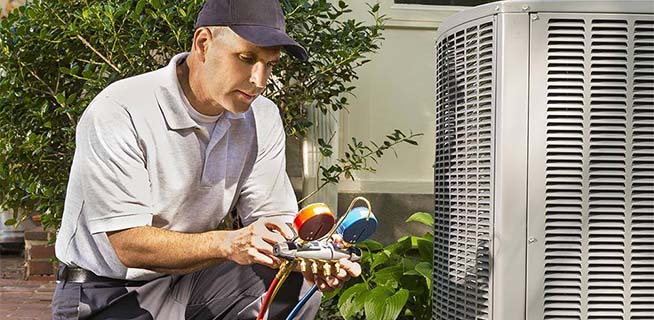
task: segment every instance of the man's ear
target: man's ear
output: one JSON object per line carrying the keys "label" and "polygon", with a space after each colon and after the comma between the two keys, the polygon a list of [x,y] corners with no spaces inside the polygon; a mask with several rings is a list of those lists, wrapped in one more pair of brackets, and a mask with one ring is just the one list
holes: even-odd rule
{"label": "man's ear", "polygon": [[213,40],[213,36],[210,28],[202,27],[195,30],[193,40],[192,51],[195,51],[197,53],[197,57],[203,62],[205,61],[207,51],[211,41]]}

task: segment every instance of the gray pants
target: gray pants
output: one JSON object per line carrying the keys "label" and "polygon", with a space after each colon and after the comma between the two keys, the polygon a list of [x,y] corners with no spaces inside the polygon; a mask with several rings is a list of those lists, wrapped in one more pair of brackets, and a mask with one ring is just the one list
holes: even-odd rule
{"label": "gray pants", "polygon": [[[53,312],[53,319],[227,319],[256,319],[263,296],[278,271],[259,265],[242,266],[231,262],[227,262],[191,274],[166,276],[144,283],[97,282],[75,283],[57,282],[52,304]],[[284,319],[300,298],[309,288],[299,273],[293,273],[288,278],[279,291],[268,312],[268,319]],[[319,307],[321,294],[315,294],[296,319],[314,319]]]}

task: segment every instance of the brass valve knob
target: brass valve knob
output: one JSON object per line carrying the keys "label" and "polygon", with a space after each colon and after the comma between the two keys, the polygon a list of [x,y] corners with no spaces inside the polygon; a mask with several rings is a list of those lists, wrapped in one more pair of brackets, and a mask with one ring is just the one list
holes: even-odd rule
{"label": "brass valve knob", "polygon": [[318,265],[316,261],[311,261],[311,269],[312,273],[317,274],[318,272]]}
{"label": "brass valve knob", "polygon": [[331,266],[329,262],[325,262],[323,265],[323,275],[326,276],[330,276],[331,274]]}

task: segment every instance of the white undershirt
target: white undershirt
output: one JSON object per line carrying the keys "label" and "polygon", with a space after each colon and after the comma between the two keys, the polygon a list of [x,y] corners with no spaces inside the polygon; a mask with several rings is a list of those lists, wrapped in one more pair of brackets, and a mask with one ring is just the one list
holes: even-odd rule
{"label": "white undershirt", "polygon": [[203,142],[206,144],[208,143],[218,120],[220,119],[223,113],[213,116],[206,115],[199,112],[193,107],[187,98],[180,84],[178,82],[178,88],[182,99],[182,103],[187,110],[190,116],[196,123],[202,127],[204,132],[201,136],[203,138]]}

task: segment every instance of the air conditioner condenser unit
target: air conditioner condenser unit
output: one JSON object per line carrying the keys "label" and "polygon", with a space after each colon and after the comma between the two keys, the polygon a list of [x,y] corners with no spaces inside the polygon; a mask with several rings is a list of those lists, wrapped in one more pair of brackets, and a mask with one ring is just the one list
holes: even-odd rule
{"label": "air conditioner condenser unit", "polygon": [[482,319],[489,320],[654,319],[654,3],[650,1],[508,1],[488,4],[457,13],[440,26],[436,42],[436,125],[433,308],[433,319],[453,320]]}

